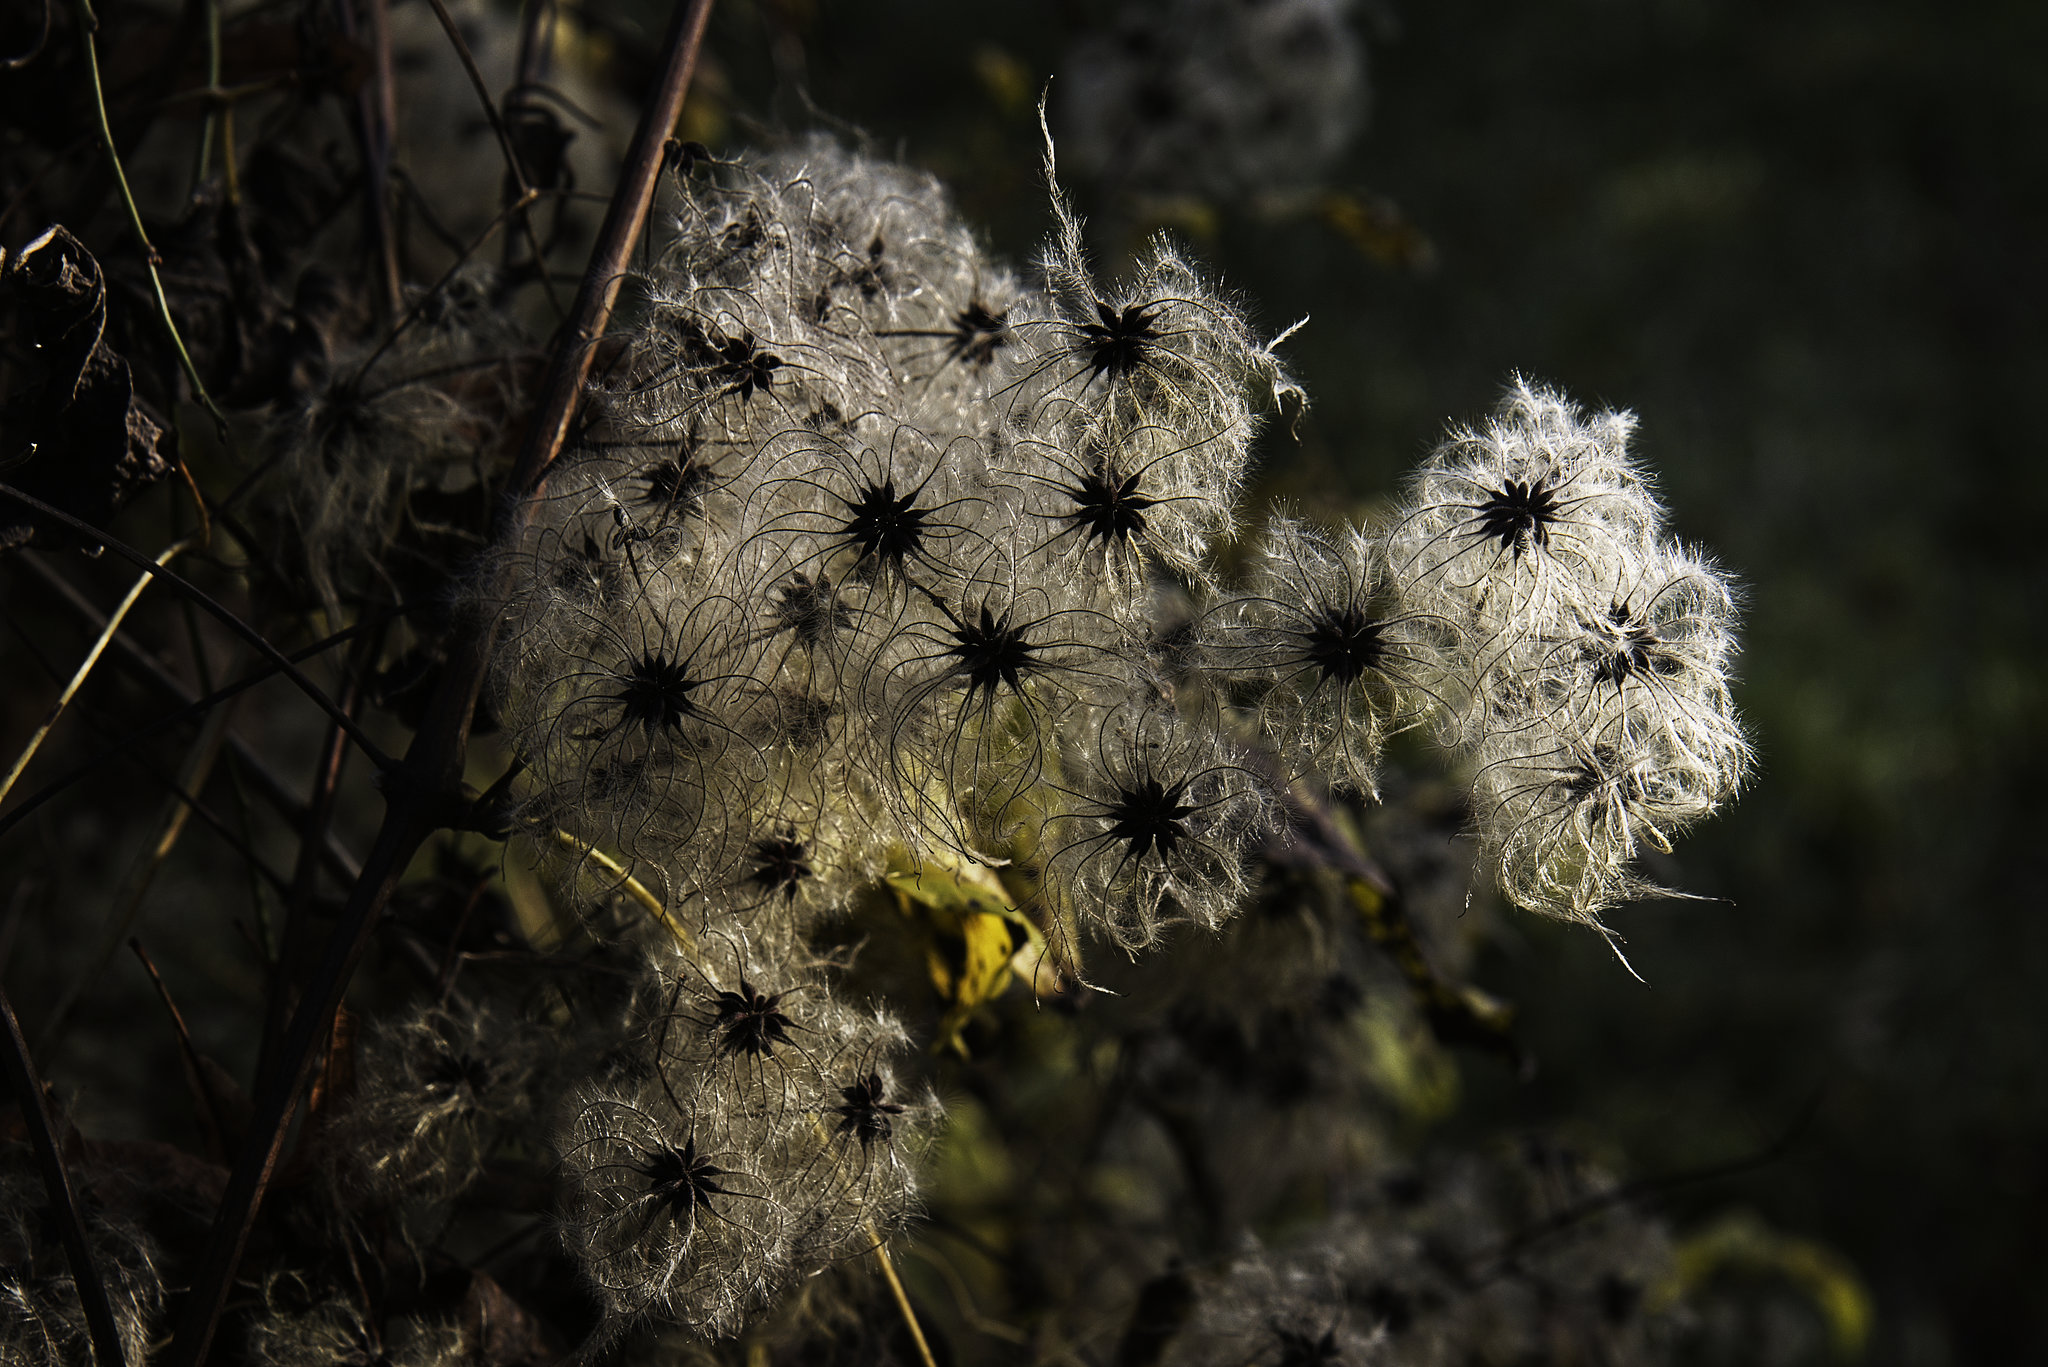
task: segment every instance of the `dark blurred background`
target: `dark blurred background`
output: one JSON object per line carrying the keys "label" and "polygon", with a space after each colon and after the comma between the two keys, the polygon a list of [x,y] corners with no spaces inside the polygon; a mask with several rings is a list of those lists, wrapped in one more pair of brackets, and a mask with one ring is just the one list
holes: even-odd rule
{"label": "dark blurred background", "polygon": [[[1868,1361],[1917,1364],[2048,1361],[2048,1328],[2033,1299],[2048,1270],[2048,921],[2043,915],[2044,460],[2038,419],[2048,368],[2042,333],[2048,14],[2040,6],[1581,0],[1543,6],[1443,0],[1352,12],[1370,51],[1371,122],[1325,181],[1379,226],[1346,233],[1335,216],[1226,202],[1136,209],[1100,183],[1072,181],[1108,260],[1155,220],[1171,220],[1270,328],[1313,314],[1287,352],[1316,402],[1298,444],[1266,442],[1270,489],[1327,507],[1332,488],[1361,512],[1390,491],[1451,421],[1482,415],[1515,370],[1641,416],[1639,452],[1659,471],[1679,534],[1709,546],[1748,586],[1742,699],[1763,759],[1751,792],[1689,839],[1658,875],[1708,899],[1641,906],[1614,916],[1644,987],[1591,935],[1513,915],[1479,966],[1480,981],[1514,1001],[1538,1070],[1526,1081],[1477,1056],[1464,1059],[1467,1101],[1442,1139],[1543,1122],[1617,1143],[1638,1174],[1679,1173],[1773,1150],[1756,1168],[1671,1192],[1673,1218],[1739,1208],[1848,1257],[1875,1305]],[[1094,6],[784,5],[726,8],[713,31],[729,117],[803,123],[802,98],[944,176],[1012,258],[1027,259],[1044,224],[1033,101],[1048,75],[1056,129],[1070,45],[1105,22]]]}

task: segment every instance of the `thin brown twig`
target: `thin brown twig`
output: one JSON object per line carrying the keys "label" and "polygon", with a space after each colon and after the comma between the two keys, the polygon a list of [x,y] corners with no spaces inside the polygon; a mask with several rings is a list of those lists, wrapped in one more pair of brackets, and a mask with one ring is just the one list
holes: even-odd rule
{"label": "thin brown twig", "polygon": [[[178,680],[163,663],[124,632],[115,631],[111,637],[117,663],[181,708],[192,709],[200,704],[203,696]],[[230,732],[226,743],[241,772],[245,773],[261,797],[281,816],[295,825],[303,824],[307,805],[296,797],[280,775],[240,737]],[[108,617],[34,552],[19,552],[13,562],[25,567],[94,629],[104,628]],[[359,864],[337,838],[330,834],[323,851],[329,869],[345,883],[352,882],[359,871]]]}
{"label": "thin brown twig", "polygon": [[95,1358],[100,1367],[125,1367],[125,1358],[105,1286],[93,1261],[59,1145],[55,1138],[41,1084],[4,986],[0,986],[0,1051],[0,1057],[34,1149],[87,1324]]}
{"label": "thin brown twig", "polygon": [[[163,1359],[165,1367],[197,1367],[204,1361],[291,1122],[344,992],[382,911],[427,835],[448,821],[458,786],[471,721],[488,665],[494,627],[486,620],[453,644],[447,668],[401,769],[387,784],[388,807],[376,839],[289,1027],[278,1070],[260,1078],[250,1136],[229,1177],[206,1248],[195,1267],[181,1320]],[[595,344],[606,330],[628,258],[647,220],[666,142],[689,87],[712,0],[691,0],[675,12],[666,41],[662,80],[644,112],[569,318],[558,332],[541,400],[508,483],[515,496],[496,529],[501,543],[526,525],[548,468],[562,448],[579,402]]]}
{"label": "thin brown twig", "polygon": [[[115,743],[102,749],[0,816],[0,835],[5,835],[34,811],[109,761],[132,758],[135,745],[151,736],[205,713],[243,692],[271,678],[279,671],[274,666],[266,665],[182,708],[126,733]],[[300,650],[296,659],[308,659],[354,637],[362,628],[352,627]]]}
{"label": "thin brown twig", "polygon": [[351,739],[382,771],[394,768],[396,763],[318,686],[264,636],[198,586],[107,533],[8,484],[0,483],[0,496],[12,498],[95,542],[107,547],[154,578],[160,578],[177,588],[259,652],[348,733]]}
{"label": "thin brown twig", "polygon": [[[508,129],[467,44],[442,0],[428,0],[439,22],[455,49],[496,137],[509,170],[514,178],[520,204],[531,204],[533,191]],[[545,255],[528,213],[519,213],[520,223],[534,256],[535,264],[550,305],[559,317],[564,311],[545,268]]]}
{"label": "thin brown twig", "polygon": [[218,1097],[208,1082],[197,1050],[185,1021],[160,973],[137,937],[130,937],[127,943],[149,977],[170,1019],[181,1053],[215,1136],[224,1148],[231,1133],[226,1118],[221,1114]]}
{"label": "thin brown twig", "polygon": [[[259,1053],[258,1077],[275,1065],[274,1051],[288,1022],[292,1002],[295,971],[310,934],[310,904],[320,866],[319,852],[330,829],[347,752],[346,737],[337,725],[330,723],[316,769],[311,800],[300,830],[300,846],[284,908],[284,922],[278,957],[278,970],[272,980]],[[340,703],[345,712],[351,712],[359,704],[365,680],[382,648],[384,632],[375,629],[360,636],[352,649]]]}

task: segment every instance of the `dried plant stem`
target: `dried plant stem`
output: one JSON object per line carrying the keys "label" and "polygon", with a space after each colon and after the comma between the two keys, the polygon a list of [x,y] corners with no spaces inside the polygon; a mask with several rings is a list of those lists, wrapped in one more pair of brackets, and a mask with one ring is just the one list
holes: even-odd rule
{"label": "dried plant stem", "polygon": [[94,1355],[99,1367],[125,1367],[125,1361],[110,1302],[91,1256],[59,1145],[53,1133],[41,1084],[4,986],[0,991],[0,1057],[40,1166],[45,1188],[87,1322]]}
{"label": "dried plant stem", "polygon": [[[275,1066],[274,1050],[287,1023],[294,994],[296,974],[311,934],[309,908],[320,868],[319,853],[330,830],[347,751],[346,738],[338,726],[330,723],[322,748],[306,815],[300,827],[300,846],[284,908],[284,924],[259,1052],[258,1076]],[[385,632],[380,628],[360,635],[352,648],[342,696],[338,699],[345,712],[352,712],[360,703],[364,684],[382,648]]]}
{"label": "dried plant stem", "polygon": [[875,1258],[895,1301],[899,1311],[912,1338],[923,1367],[937,1367],[935,1359],[904,1288],[894,1266],[886,1245],[874,1223],[869,1221],[866,1228],[874,1243]]}
{"label": "dried plant stem", "polygon": [[[202,381],[171,312],[159,271],[160,257],[149,238],[126,176],[108,118],[95,38],[98,22],[89,0],[76,0],[81,20],[81,34],[91,80],[94,108],[100,137],[150,276],[160,318],[196,398],[214,419],[220,440],[226,444],[231,437],[228,422]],[[193,496],[201,518],[201,542],[209,540],[208,507],[182,457],[177,465]]]}
{"label": "dried plant stem", "polygon": [[[280,1157],[293,1116],[353,972],[407,864],[431,832],[461,814],[460,779],[470,724],[487,669],[494,626],[482,622],[451,644],[449,663],[404,762],[386,783],[389,804],[382,825],[289,1026],[277,1069],[259,1079],[249,1137],[232,1170],[206,1248],[196,1266],[180,1322],[163,1358],[164,1367],[196,1367],[205,1360],[262,1199]],[[669,133],[681,112],[712,1],[691,0],[676,11],[665,44],[662,78],[641,119],[569,318],[558,332],[542,396],[507,485],[514,497],[496,530],[501,541],[519,532],[533,516],[534,499],[573,422],[596,342],[604,334],[630,252],[646,222]]]}
{"label": "dried plant stem", "polygon": [[[403,305],[403,284],[397,237],[391,209],[389,185],[397,115],[392,43],[387,0],[367,0],[373,76],[360,95],[364,130],[366,188],[373,198],[369,206],[377,245],[387,316],[396,316]],[[345,11],[349,8],[349,0],[340,0]]]}
{"label": "dried plant stem", "polygon": [[192,746],[164,802],[158,822],[161,834],[147,849],[138,851],[109,908],[97,948],[87,966],[72,979],[46,1017],[35,1045],[35,1054],[48,1062],[59,1043],[72,1012],[90,985],[99,979],[123,941],[130,938],[143,901],[162,866],[179,841],[220,752],[232,710],[224,706],[212,713]]}
{"label": "dried plant stem", "polygon": [[[91,673],[127,615],[155,576],[146,571],[135,582],[107,619],[103,628],[84,659],[51,708],[44,721],[30,738],[4,778],[0,778],[0,803],[5,800],[57,721]],[[154,564],[160,569],[192,545],[191,540],[181,540],[168,547],[155,558]]]}
{"label": "dried plant stem", "polygon": [[[443,0],[429,0],[437,18],[455,50],[490,123],[518,190],[518,202],[522,205],[531,204],[534,194],[502,116],[485,83],[472,54]],[[545,264],[545,255],[529,215],[521,210],[518,215],[523,232],[534,255],[535,266],[551,307],[558,316],[564,312]]]}
{"label": "dried plant stem", "polygon": [[352,384],[359,388],[375,364],[417,319],[430,302],[438,298],[469,260],[512,215],[526,208],[540,196],[540,192],[529,190],[526,195],[505,206],[492,220],[432,287],[420,295],[386,333],[377,346],[357,369]]}
{"label": "dried plant stem", "polygon": [[105,532],[5,483],[0,483],[0,496],[12,498],[91,540],[112,549],[116,555],[143,569],[147,577],[160,578],[173,585],[258,651],[347,732],[352,740],[383,771],[397,767],[390,757],[315,683],[263,635],[194,584]]}
{"label": "dried plant stem", "polygon": [[1493,1049],[1519,1065],[1522,1058],[1509,1029],[1513,1008],[1472,986],[1448,981],[1436,973],[1423,953],[1398,893],[1385,880],[1354,876],[1347,879],[1346,890],[1370,937],[1406,978],[1434,1033],[1444,1042],[1470,1043]]}
{"label": "dried plant stem", "polygon": [[[210,89],[217,89],[220,83],[222,63],[222,44],[220,0],[204,0],[207,30],[207,84]],[[195,197],[210,173],[210,160],[220,111],[210,104],[203,118],[197,148],[192,191]]]}
{"label": "dried plant stem", "polygon": [[129,938],[128,945],[148,975],[171,1021],[197,1102],[203,1109],[202,1128],[211,1131],[209,1147],[216,1152],[225,1150],[231,1130],[215,1089],[208,1081],[199,1052],[193,1043],[186,1023],[159,971],[137,938]]}
{"label": "dried plant stem", "polygon": [[1471,985],[1448,980],[1435,971],[1414,932],[1402,890],[1324,802],[1297,791],[1290,796],[1290,818],[1298,836],[1297,849],[1308,855],[1313,866],[1332,870],[1342,876],[1345,892],[1369,938],[1403,975],[1439,1042],[1471,1044],[1498,1053],[1518,1068],[1527,1064],[1510,1029],[1514,1008]]}
{"label": "dried plant stem", "polygon": [[[633,248],[645,226],[668,139],[680,115],[712,0],[690,0],[677,12],[668,40],[669,59],[661,85],[639,124],[568,320],[557,333],[549,375],[510,486],[518,495],[528,495],[559,454],[567,435],[595,354],[594,345],[605,333]],[[530,502],[522,501],[519,517],[530,512]]]}
{"label": "dried plant stem", "polygon": [[[175,677],[163,663],[127,635],[115,630],[110,636],[118,663],[179,707],[194,715],[212,708],[216,700],[206,699]],[[308,806],[294,795],[285,780],[245,742],[230,731],[226,742],[238,773],[245,775],[260,796],[280,815],[295,825],[303,824]],[[15,559],[94,628],[106,628],[109,619],[60,574],[33,552],[20,552]],[[322,849],[329,870],[345,883],[352,882],[359,872],[359,864],[331,832]],[[217,702],[227,702],[254,679],[220,695]],[[258,677],[269,677],[268,669]]]}
{"label": "dried plant stem", "polygon": [[[0,816],[0,835],[6,834],[38,808],[109,761],[135,758],[135,746],[146,738],[204,714],[228,700],[274,676],[279,670],[268,664],[177,711],[126,733],[117,743],[103,749]],[[299,651],[294,659],[308,659],[356,636],[362,628],[349,628]]]}

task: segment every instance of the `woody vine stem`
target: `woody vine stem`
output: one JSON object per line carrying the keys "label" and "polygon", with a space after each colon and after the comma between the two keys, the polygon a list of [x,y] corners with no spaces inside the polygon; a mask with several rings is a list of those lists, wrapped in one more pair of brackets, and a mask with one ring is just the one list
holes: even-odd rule
{"label": "woody vine stem", "polygon": [[[474,620],[452,654],[423,723],[389,784],[386,813],[369,855],[293,1016],[279,1067],[259,1080],[248,1141],[236,1161],[166,1361],[167,1367],[197,1367],[205,1361],[266,1187],[278,1162],[289,1126],[354,969],[409,860],[429,834],[461,817],[460,778],[470,725],[488,664],[493,627]],[[646,224],[665,150],[691,82],[713,0],[690,0],[674,14],[664,45],[663,75],[641,118],[569,316],[554,338],[547,375],[518,460],[506,482],[506,501],[498,529],[501,540],[523,527],[569,432],[598,343],[607,329],[630,254]]]}

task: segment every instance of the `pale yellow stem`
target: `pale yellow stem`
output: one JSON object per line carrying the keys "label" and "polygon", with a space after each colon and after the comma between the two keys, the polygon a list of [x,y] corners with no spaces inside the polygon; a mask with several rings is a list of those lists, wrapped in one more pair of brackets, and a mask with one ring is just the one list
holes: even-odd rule
{"label": "pale yellow stem", "polygon": [[[146,573],[137,579],[125,597],[110,615],[102,631],[85,658],[52,707],[45,720],[32,736],[0,784],[0,803],[4,801],[61,715],[94,668],[127,614],[155,576]],[[158,555],[155,564],[162,566],[191,546],[190,540],[180,540]]]}
{"label": "pale yellow stem", "polygon": [[616,891],[622,892],[645,908],[685,947],[693,944],[692,938],[670,915],[661,899],[635,878],[625,866],[596,846],[566,831],[558,829],[552,835],[557,844],[595,865],[618,880]]}
{"label": "pale yellow stem", "polygon": [[888,1252],[886,1243],[871,1220],[866,1228],[873,1240],[876,1260],[887,1282],[915,1345],[924,1367],[938,1367]]}

